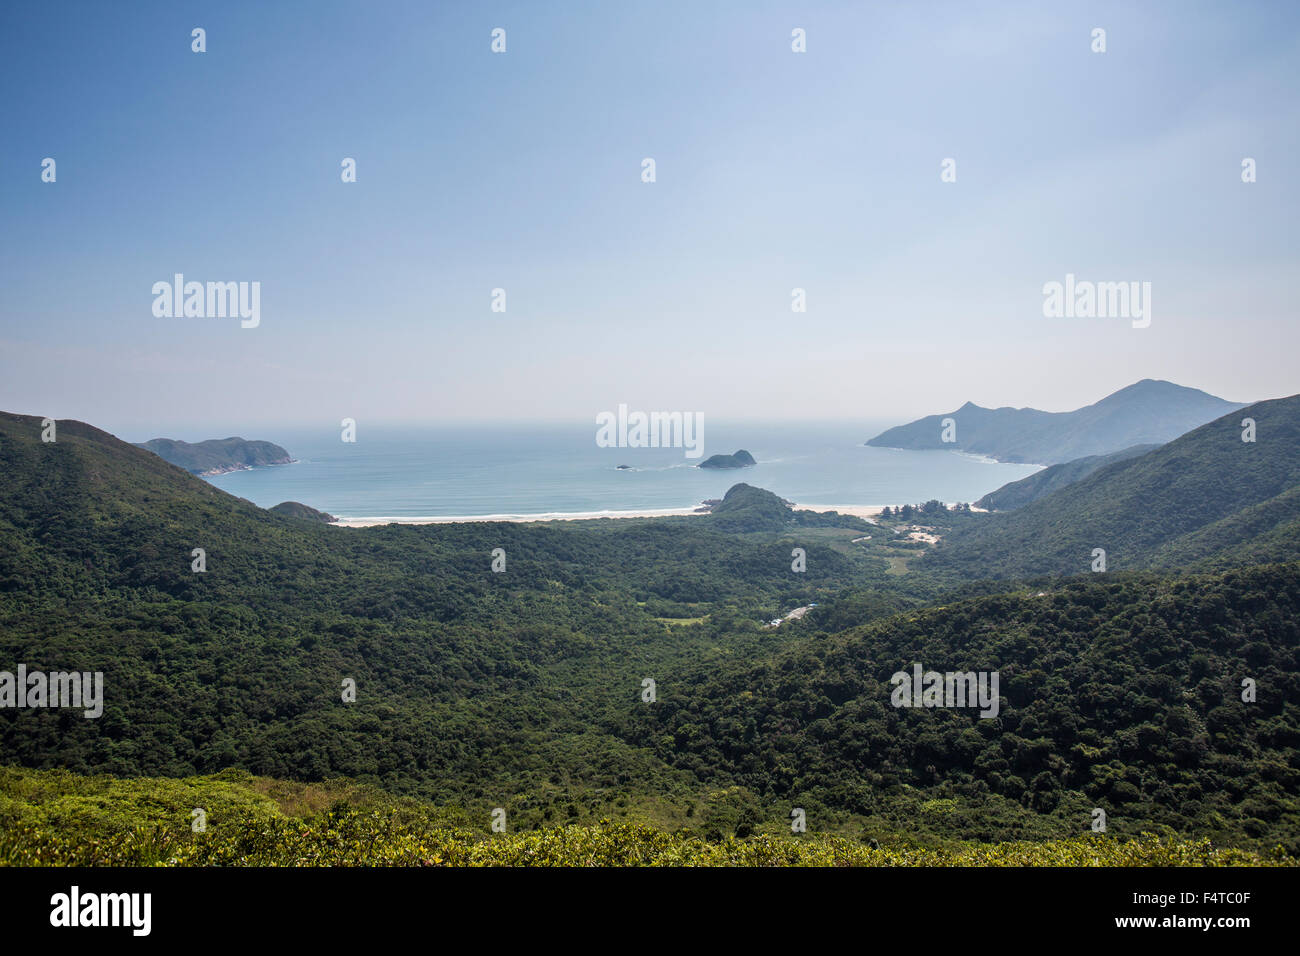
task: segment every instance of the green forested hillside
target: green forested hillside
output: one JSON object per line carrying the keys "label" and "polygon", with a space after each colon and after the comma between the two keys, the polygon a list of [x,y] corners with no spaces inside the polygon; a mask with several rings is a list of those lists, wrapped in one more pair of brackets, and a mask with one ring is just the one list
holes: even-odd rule
{"label": "green forested hillside", "polygon": [[790,504],[769,491],[740,483],[729,490],[708,516],[708,525],[710,529],[728,532],[793,532],[800,528],[844,528],[867,532],[874,526],[861,518],[830,512],[794,511]]}
{"label": "green forested hillside", "polygon": [[[1158,577],[1078,578],[1040,590],[993,596],[894,616],[825,640],[799,644],[764,661],[695,669],[682,688],[656,708],[630,711],[625,733],[665,761],[707,782],[740,785],[759,795],[867,814],[910,792],[947,801],[933,812],[964,835],[1021,832],[1009,809],[1028,806],[1043,815],[1034,824],[1060,836],[1093,806],[1105,809],[1113,827],[1143,829],[1159,823],[1225,838],[1242,831],[1295,845],[1300,838],[1300,611],[1300,563],[1170,581]],[[999,671],[1003,705],[997,717],[983,720],[972,710],[902,709],[891,706],[889,677],[918,663],[938,671]],[[1242,680],[1256,681],[1257,701],[1242,702]]]}
{"label": "green forested hillside", "polygon": [[[355,776],[426,794],[542,794],[570,789],[606,790],[663,770],[656,760],[599,731],[592,721],[620,702],[638,700],[646,676],[670,683],[678,662],[760,654],[798,633],[765,631],[760,624],[781,612],[825,598],[834,585],[884,579],[884,562],[807,540],[808,571],[791,573],[791,543],[777,534],[733,538],[703,517],[533,525],[502,523],[342,529],[280,517],[225,494],[148,454],[87,426],[61,422],[57,444],[39,441],[39,420],[6,416],[0,427],[0,659],[40,668],[104,671],[107,697],[103,719],[87,720],[66,711],[0,711],[0,753],[24,765],[126,773],[193,774],[234,766],[281,777]],[[342,680],[356,680],[357,705],[341,703]],[[490,571],[495,548],[506,551],[506,572]],[[193,572],[193,548],[205,549],[206,573]]]}
{"label": "green forested hillside", "polygon": [[[1107,465],[1081,480],[1011,512],[991,515],[956,528],[921,564],[934,570],[954,571],[972,578],[1085,573],[1092,567],[1094,548],[1106,551],[1107,569],[1163,568],[1176,571],[1300,558],[1300,538],[1291,532],[1300,516],[1294,491],[1300,484],[1300,395],[1255,404],[1207,424],[1147,454]],[[1256,421],[1256,442],[1243,441],[1243,419]]]}
{"label": "green forested hillside", "polygon": [[[712,841],[788,832],[791,806],[805,807],[818,833],[944,847],[964,840],[1069,839],[1087,831],[1094,806],[1107,809],[1117,838],[1152,830],[1263,850],[1296,846],[1296,695],[1296,565],[1192,579],[1090,577],[1000,596],[977,584],[966,601],[940,597],[956,572],[897,574],[872,546],[894,534],[856,518],[795,512],[767,491],[738,485],[711,516],[541,524],[480,523],[345,529],[273,514],[224,493],[149,454],[81,423],[60,422],[57,443],[40,442],[38,419],[4,414],[0,427],[0,667],[104,672],[106,701],[99,720],[68,710],[0,709],[0,763],[29,768],[180,778],[235,769],[294,782],[344,777],[481,818],[492,807],[506,808],[515,829],[627,819]],[[1003,708],[995,721],[960,712],[898,712],[879,682],[914,660],[941,669],[1001,669]],[[1284,417],[1260,406],[1261,437],[1284,435]],[[1259,681],[1259,703],[1233,701],[1242,675]],[[995,516],[954,515],[952,537]],[[1251,487],[1261,487],[1276,466],[1266,452]],[[770,619],[816,604],[803,618],[769,627]],[[806,550],[806,572],[792,571],[792,548]],[[506,551],[506,571],[491,571],[495,548]],[[193,571],[193,549],[203,548],[206,572]],[[343,701],[344,681],[355,681],[355,702]],[[29,821],[28,796],[10,811]]]}
{"label": "green forested hillside", "polygon": [[1160,446],[1152,444],[1134,446],[1111,454],[1091,456],[1051,466],[1017,481],[1009,483],[977,500],[974,505],[987,510],[1008,511],[1022,506],[1078,481],[1110,463],[1140,456]]}
{"label": "green forested hillside", "polygon": [[306,520],[330,523],[337,520],[334,516],[296,501],[286,501],[269,508],[271,512],[285,516]]}

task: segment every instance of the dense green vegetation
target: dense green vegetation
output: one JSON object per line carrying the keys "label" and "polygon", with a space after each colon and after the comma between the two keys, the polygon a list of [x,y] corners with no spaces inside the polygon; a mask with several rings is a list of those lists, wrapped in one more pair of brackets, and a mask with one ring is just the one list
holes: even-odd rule
{"label": "dense green vegetation", "polygon": [[[1276,850],[1265,854],[1213,847],[1209,840],[1181,841],[1147,835],[1131,840],[1095,835],[1038,843],[959,844],[940,848],[920,846],[904,837],[867,844],[835,835],[769,832],[750,838],[706,839],[689,830],[672,831],[625,819],[520,832],[492,832],[484,820],[477,825],[464,815],[338,781],[320,785],[301,785],[228,771],[216,776],[175,780],[76,777],[62,773],[0,770],[0,865],[163,866],[1079,866],[1233,866],[1294,865],[1297,861]],[[194,832],[194,809],[204,810],[203,832]]]}
{"label": "dense green vegetation", "polygon": [[[167,782],[124,783],[121,815],[104,828],[74,799],[108,782],[17,768],[155,778],[243,781],[232,769],[282,781],[319,782],[344,777],[345,802],[379,801],[382,819],[418,802],[391,847],[369,861],[415,862],[412,848],[438,841],[447,861],[970,862],[1220,858],[1203,843],[1269,853],[1300,848],[1300,719],[1296,699],[1300,565],[1284,564],[1198,577],[1090,575],[1007,587],[934,561],[909,521],[931,528],[948,543],[1003,517],[948,510],[936,501],[880,520],[793,511],[771,492],[737,484],[708,516],[547,524],[477,523],[347,529],[266,512],[83,423],[60,422],[57,443],[41,443],[39,419],[0,414],[0,669],[103,671],[106,702],[100,720],[74,710],[0,710],[3,859],[189,861],[339,861],[340,843],[295,836],[298,830],[236,793],[213,818],[245,821],[222,842],[141,844]],[[967,710],[900,710],[889,705],[891,672],[919,663],[939,670],[1000,670],[1001,714],[983,721]],[[1251,445],[1255,463],[1242,480],[1258,497],[1286,463]],[[1265,498],[1246,542],[1272,557],[1282,545]],[[320,818],[324,831],[363,827],[368,846],[387,846],[366,815]],[[504,807],[511,835],[478,849],[472,835]],[[1266,402],[1256,408],[1263,437],[1286,438],[1287,420]],[[1212,523],[1178,542],[1220,555]],[[788,834],[791,808],[807,811],[811,841]],[[1051,846],[974,850],[967,842],[1056,841]],[[1107,840],[1087,836],[1094,807],[1109,814]],[[1107,466],[1078,487],[1145,463],[1151,456]],[[1242,703],[1240,680],[1260,687],[1257,703]],[[818,605],[801,619],[766,625],[793,609]],[[875,857],[866,842],[913,857]],[[506,571],[492,572],[493,549],[504,549]],[[355,681],[355,701],[344,701],[344,682]]]}
{"label": "dense green vegetation", "polygon": [[[807,573],[791,573],[791,543],[775,533],[739,538],[713,527],[714,517],[525,525],[505,523],[342,529],[271,515],[87,426],[64,422],[54,445],[39,442],[39,421],[8,416],[0,436],[0,659],[39,668],[103,671],[107,690],[104,717],[90,721],[68,711],[0,711],[0,753],[28,766],[181,776],[237,766],[272,776],[311,779],[343,774],[437,797],[479,795],[566,806],[569,792],[689,786],[690,781],[599,728],[623,705],[638,700],[646,676],[669,686],[682,661],[753,657],[798,637],[798,626],[773,634],[760,623],[792,608],[825,599],[845,581],[885,580],[885,562],[809,540]],[[342,703],[340,685],[350,677],[358,686],[356,705]],[[493,548],[507,552],[507,572],[491,572]],[[206,573],[192,572],[193,548],[206,550]],[[731,516],[744,522],[748,509],[738,505]]]}
{"label": "dense green vegetation", "polygon": [[[1092,807],[1105,809],[1112,831],[1134,833],[1160,825],[1229,840],[1237,832],[1300,849],[1300,709],[1300,564],[1176,580],[1138,577],[1073,579],[1036,591],[979,598],[893,617],[822,640],[803,642],[764,661],[698,669],[656,707],[630,710],[624,735],[709,785],[739,785],[760,797],[869,814],[907,808],[905,795],[915,793],[946,803],[933,827],[943,832],[986,839],[1015,835],[1064,836],[1076,831]],[[1002,708],[995,719],[981,719],[973,709],[899,709],[890,705],[890,676],[916,663],[938,671],[999,671]],[[1254,679],[1259,699],[1242,702],[1242,679]],[[1031,822],[1019,818],[1023,806],[1039,813]]]}
{"label": "dense green vegetation", "polygon": [[288,501],[272,506],[268,511],[288,517],[329,523],[337,520],[334,516],[299,502]]}
{"label": "dense green vegetation", "polygon": [[840,528],[869,532],[873,526],[863,519],[834,512],[793,511],[790,504],[769,491],[741,483],[732,487],[712,510],[709,522],[710,529],[741,533],[758,532],[791,532],[800,528]]}
{"label": "dense green vegetation", "polygon": [[1003,486],[977,500],[974,505],[985,510],[1008,511],[1020,507],[1076,482],[1109,463],[1141,456],[1160,446],[1154,444],[1136,445],[1108,455],[1090,456],[1060,464],[1052,465],[1027,477]]}
{"label": "dense green vegetation", "polygon": [[[1190,430],[1242,407],[1240,403],[1228,402],[1196,389],[1148,379],[1127,387],[1090,406],[1064,413],[1052,413],[1029,408],[983,408],[969,402],[952,413],[929,416],[891,429],[867,441],[868,445],[912,449],[955,449],[1011,462],[1058,464],[1089,456],[1106,455],[1139,444],[1166,443]],[[955,435],[944,441],[944,419],[955,421]]]}

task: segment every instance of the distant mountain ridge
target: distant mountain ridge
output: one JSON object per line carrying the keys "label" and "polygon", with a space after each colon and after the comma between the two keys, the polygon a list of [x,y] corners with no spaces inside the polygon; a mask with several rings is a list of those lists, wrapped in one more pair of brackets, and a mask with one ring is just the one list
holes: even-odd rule
{"label": "distant mountain ridge", "polygon": [[[1223,415],[1244,407],[1244,403],[1230,402],[1199,390],[1160,380],[1145,379],[1111,394],[1094,404],[1069,412],[1048,412],[1030,408],[984,408],[969,402],[951,413],[930,416],[888,430],[865,442],[870,446],[909,449],[958,450],[1012,463],[1061,464],[1089,456],[1108,455],[1136,445],[1165,443]],[[951,441],[944,442],[944,420],[952,419]]]}
{"label": "distant mountain ridge", "polygon": [[[1090,572],[1095,548],[1106,551],[1106,570],[1219,570],[1238,566],[1300,559],[1300,395],[1261,402],[1222,417],[1143,455],[1103,465],[1085,478],[1009,512],[992,514],[967,527],[954,530],[920,565],[955,570],[990,578]],[[1243,419],[1256,421],[1255,441],[1243,441]]]}
{"label": "distant mountain ridge", "polygon": [[246,440],[239,437],[193,443],[164,438],[157,438],[135,445],[152,452],[170,463],[199,476],[217,475],[258,466],[288,464],[294,461],[289,452],[280,446],[266,441]]}

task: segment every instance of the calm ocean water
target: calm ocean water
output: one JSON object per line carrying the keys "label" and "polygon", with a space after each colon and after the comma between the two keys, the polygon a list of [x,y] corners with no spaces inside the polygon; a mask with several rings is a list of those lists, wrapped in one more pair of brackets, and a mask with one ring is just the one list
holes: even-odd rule
{"label": "calm ocean water", "polygon": [[300,462],[213,477],[212,484],[264,507],[292,499],[346,518],[573,513],[694,507],[706,498],[718,498],[740,480],[767,489],[799,504],[882,505],[929,500],[971,501],[1004,484],[1035,472],[1038,466],[1001,464],[947,451],[916,452],[865,447],[862,442],[897,422],[855,423],[705,424],[704,456],[747,448],[758,460],[758,466],[734,471],[702,470],[679,449],[601,448],[595,444],[595,426],[484,425],[407,427],[359,426],[356,443],[341,442],[338,429],[314,431],[260,428],[242,437],[272,441],[285,447]]}

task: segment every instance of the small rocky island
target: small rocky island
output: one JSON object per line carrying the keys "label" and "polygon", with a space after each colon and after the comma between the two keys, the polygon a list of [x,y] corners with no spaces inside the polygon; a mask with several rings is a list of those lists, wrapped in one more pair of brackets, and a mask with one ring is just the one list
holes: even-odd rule
{"label": "small rocky island", "polygon": [[699,464],[698,468],[717,469],[735,469],[753,466],[758,463],[748,451],[741,449],[731,455],[720,454],[712,456]]}
{"label": "small rocky island", "polygon": [[218,475],[259,466],[289,464],[295,461],[283,447],[264,441],[252,441],[233,437],[219,440],[208,440],[192,444],[184,441],[162,438],[136,444],[173,464],[201,477]]}

